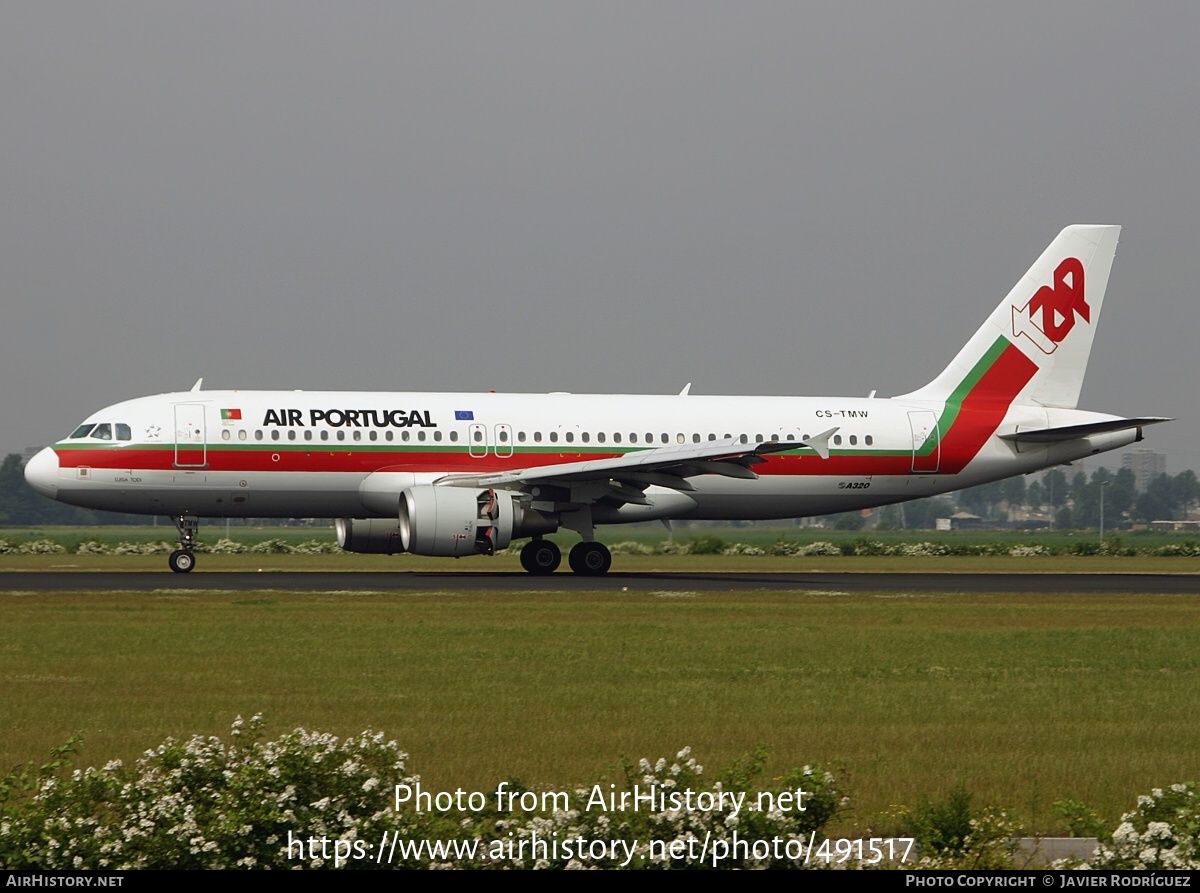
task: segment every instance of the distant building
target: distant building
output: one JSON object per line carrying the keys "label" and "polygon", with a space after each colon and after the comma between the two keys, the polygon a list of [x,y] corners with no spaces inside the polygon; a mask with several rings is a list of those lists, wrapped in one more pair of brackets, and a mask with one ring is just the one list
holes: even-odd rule
{"label": "distant building", "polygon": [[1138,492],[1145,492],[1150,482],[1156,477],[1166,472],[1166,459],[1165,454],[1146,449],[1139,449],[1122,454],[1122,467],[1131,470],[1134,476],[1135,487]]}

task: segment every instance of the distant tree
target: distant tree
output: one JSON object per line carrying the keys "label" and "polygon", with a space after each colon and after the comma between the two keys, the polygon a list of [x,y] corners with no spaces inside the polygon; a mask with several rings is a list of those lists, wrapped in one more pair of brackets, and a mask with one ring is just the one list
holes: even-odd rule
{"label": "distant tree", "polygon": [[1178,474],[1171,481],[1172,488],[1175,493],[1176,505],[1181,512],[1185,514],[1191,511],[1200,499],[1200,483],[1194,471],[1189,469]]}
{"label": "distant tree", "polygon": [[1017,476],[1000,481],[1000,490],[1003,500],[1007,503],[1010,513],[1012,509],[1021,507],[1026,504],[1027,495],[1026,481],[1024,476]]}
{"label": "distant tree", "polygon": [[835,516],[834,528],[838,530],[859,530],[863,528],[865,524],[865,520],[859,512],[848,512]]}
{"label": "distant tree", "polygon": [[957,495],[957,503],[959,507],[985,518],[992,518],[995,514],[995,506],[1004,499],[1004,481],[996,481],[959,491]]}
{"label": "distant tree", "polygon": [[30,488],[24,478],[24,466],[21,454],[7,455],[0,465],[0,523],[6,526],[48,524],[97,524],[95,513],[47,499]]}
{"label": "distant tree", "polygon": [[908,529],[934,529],[937,518],[948,518],[957,510],[952,500],[946,497],[932,497],[903,504],[904,526]]}
{"label": "distant tree", "polygon": [[1066,505],[1069,494],[1067,476],[1060,468],[1048,470],[1042,477],[1041,483],[1045,492],[1045,502],[1056,508],[1061,508]]}

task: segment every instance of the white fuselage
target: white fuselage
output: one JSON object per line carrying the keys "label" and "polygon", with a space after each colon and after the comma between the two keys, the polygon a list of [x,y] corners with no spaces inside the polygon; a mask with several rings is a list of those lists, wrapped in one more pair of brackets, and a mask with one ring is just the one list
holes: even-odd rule
{"label": "white fuselage", "polygon": [[959,408],[951,419],[945,405],[892,399],[529,394],[195,391],[140,398],[116,404],[92,415],[77,432],[31,460],[28,478],[42,492],[75,505],[125,512],[206,517],[395,517],[402,490],[452,475],[515,470],[617,456],[652,448],[729,439],[750,445],[769,440],[798,441],[833,427],[827,459],[803,449],[770,455],[745,478],[708,473],[691,478],[692,491],[647,486],[648,505],[596,505],[597,524],[662,518],[737,519],[789,518],[845,511],[937,494],[1069,461],[1136,441],[1139,432],[1127,430],[1046,445],[1016,445],[995,436],[1023,429],[1080,424],[1113,416],[1017,404],[973,412]]}

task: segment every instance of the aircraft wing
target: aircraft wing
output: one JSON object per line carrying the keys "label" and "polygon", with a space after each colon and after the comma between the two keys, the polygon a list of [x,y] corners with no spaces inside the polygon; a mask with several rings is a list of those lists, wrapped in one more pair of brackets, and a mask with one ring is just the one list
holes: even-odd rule
{"label": "aircraft wing", "polygon": [[514,489],[533,484],[560,485],[613,481],[628,485],[638,491],[629,501],[639,501],[636,497],[646,486],[657,485],[683,491],[695,490],[686,479],[697,475],[712,474],[745,479],[756,479],[751,466],[763,462],[765,455],[792,450],[809,449],[827,459],[829,438],[839,429],[835,427],[805,440],[780,441],[746,444],[735,438],[694,444],[674,445],[645,449],[614,457],[472,475],[448,475],[433,482],[438,485]]}

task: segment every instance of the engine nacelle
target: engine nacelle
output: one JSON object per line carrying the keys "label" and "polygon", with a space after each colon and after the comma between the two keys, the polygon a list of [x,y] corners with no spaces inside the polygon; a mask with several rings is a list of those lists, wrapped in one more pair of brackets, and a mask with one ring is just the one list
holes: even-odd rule
{"label": "engine nacelle", "polygon": [[336,519],[335,524],[338,545],[344,550],[357,553],[376,554],[396,554],[404,551],[401,539],[398,521],[390,519]]}
{"label": "engine nacelle", "polygon": [[475,554],[490,554],[508,547],[514,532],[515,499],[512,493],[501,490],[424,485],[406,489],[401,493],[398,525],[403,548],[412,554],[453,557]]}

